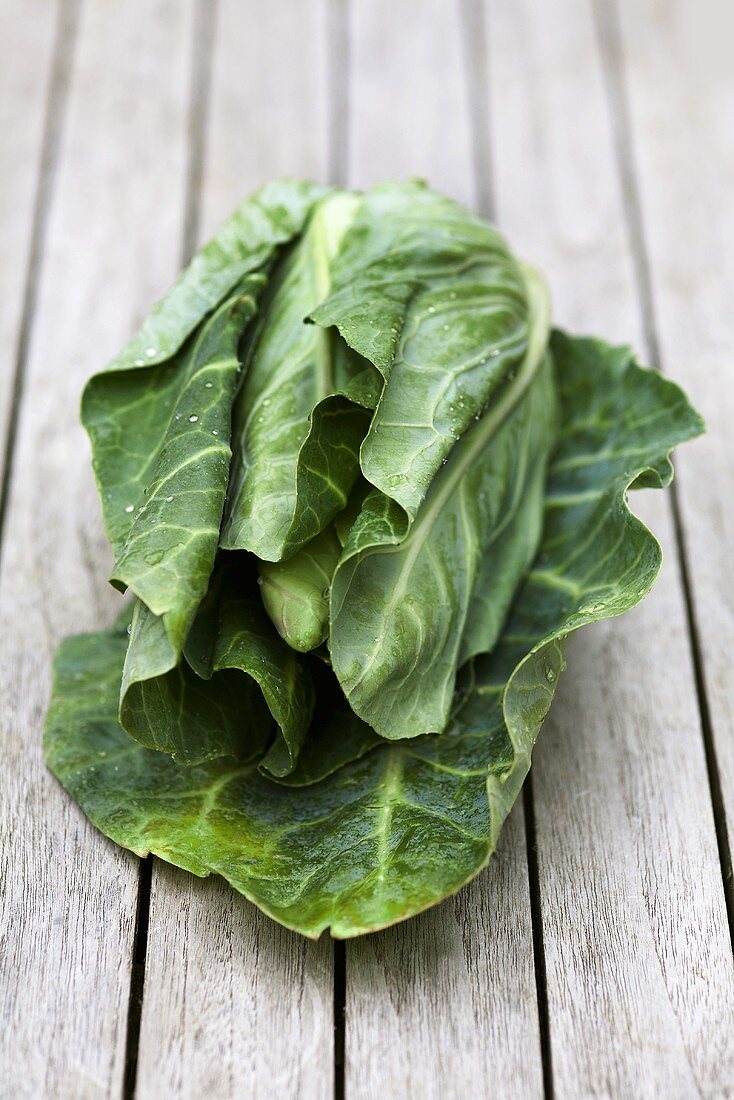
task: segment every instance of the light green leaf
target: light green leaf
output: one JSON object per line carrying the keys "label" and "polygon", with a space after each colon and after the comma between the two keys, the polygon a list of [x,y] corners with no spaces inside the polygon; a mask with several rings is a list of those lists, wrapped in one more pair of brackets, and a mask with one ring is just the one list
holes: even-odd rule
{"label": "light green leaf", "polygon": [[358,473],[358,450],[369,423],[369,413],[359,402],[375,403],[374,369],[345,346],[334,330],[326,331],[306,321],[307,315],[329,292],[333,258],[361,200],[341,191],[316,206],[306,230],[275,277],[248,358],[246,376],[236,410],[236,445],[228,507],[221,542],[224,548],[249,550],[265,561],[279,561],[290,556],[322,530],[344,506]]}
{"label": "light green leaf", "polygon": [[[416,519],[409,528],[400,508],[377,491],[368,497],[353,528],[334,576],[331,591],[330,648],[334,670],[353,710],[385,738],[405,738],[443,730],[449,718],[467,618],[471,610],[471,638],[464,644],[471,656],[480,638],[492,647],[515,591],[536,549],[540,534],[543,495],[526,492],[528,479],[544,485],[547,460],[554,441],[557,413],[553,365],[546,353],[548,319],[545,289],[538,283],[533,294],[534,322],[524,358],[515,377],[506,381],[486,412],[458,442],[444,468],[436,477]],[[496,557],[496,541],[506,540],[513,527],[519,551],[501,559],[499,585],[487,573]],[[473,594],[482,581],[484,602],[472,606]]]}
{"label": "light green leaf", "polygon": [[259,562],[259,577],[264,607],[281,637],[295,650],[305,652],[316,648],[327,639],[329,624],[329,594],[333,575],[342,550],[335,528],[332,524],[285,561],[272,563],[265,561]]}
{"label": "light green leaf", "polygon": [[370,491],[370,485],[360,477],[351,492],[346,506],[336,517],[334,522],[287,560],[274,563],[261,561],[259,568],[262,601],[268,614],[279,633],[292,648],[302,652],[314,650],[328,640],[331,591],[334,574],[350,532]]}
{"label": "light green leaf", "polygon": [[525,356],[530,323],[526,274],[495,229],[452,201],[414,182],[378,186],[364,196],[332,269],[332,295],[311,313],[319,325],[336,325],[347,343],[380,370],[387,382],[361,450],[361,469],[368,481],[398,503],[412,520],[441,466],[458,440]]}

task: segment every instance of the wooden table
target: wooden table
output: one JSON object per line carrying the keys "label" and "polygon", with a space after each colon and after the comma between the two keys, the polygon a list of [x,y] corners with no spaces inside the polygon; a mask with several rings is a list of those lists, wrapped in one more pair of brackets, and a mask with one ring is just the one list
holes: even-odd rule
{"label": "wooden table", "polygon": [[[0,586],[3,786],[1,1096],[9,1098],[367,1098],[734,1097],[734,984],[730,929],[734,908],[728,819],[734,822],[734,579],[734,375],[734,19],[725,0],[78,0],[3,0],[0,4],[0,419],[4,465]],[[559,323],[634,344],[642,356],[682,382],[709,422],[709,435],[680,453],[674,492],[636,495],[634,505],[664,541],[666,564],[653,596],[625,619],[583,631],[570,648],[568,671],[537,750],[531,779],[488,870],[457,897],[405,925],[345,945],[305,940],[276,926],[227,887],[125,854],[97,834],[44,768],[40,744],[52,652],[63,634],[107,622],[116,599],[105,583],[110,563],[77,410],[82,381],[117,351],[193,249],[257,184],[284,173],[366,184],[416,174],[496,219],[517,249],[548,273]]]}

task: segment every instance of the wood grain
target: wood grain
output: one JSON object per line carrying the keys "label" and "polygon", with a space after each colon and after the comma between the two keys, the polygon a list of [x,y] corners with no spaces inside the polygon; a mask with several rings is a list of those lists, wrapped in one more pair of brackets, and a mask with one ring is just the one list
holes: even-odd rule
{"label": "wood grain", "polygon": [[318,945],[302,940],[262,915],[218,877],[202,881],[157,861],[155,865],[137,1091],[137,1100],[154,1100],[162,1096],[197,1100],[201,1097],[254,1097],[330,1098],[332,1094],[332,987],[331,944],[326,937]]}
{"label": "wood grain", "polygon": [[693,9],[677,1],[662,7],[646,1],[622,4],[623,42],[633,146],[651,285],[651,303],[662,365],[672,376],[681,380],[708,423],[707,435],[679,456],[679,495],[708,708],[730,837],[734,813],[734,693],[732,689],[731,654],[734,650],[734,571],[730,554],[734,539],[734,471],[731,424],[734,419],[734,312],[731,307],[734,277],[734,81],[730,45],[734,37],[733,7],[715,0],[704,0]]}
{"label": "wood grain", "polygon": [[[138,1069],[137,1100],[165,1097],[217,1100],[240,1097],[320,1100],[333,1095],[333,949],[328,937],[316,944],[280,928],[220,880],[199,880],[156,861],[154,867]],[[326,55],[326,18],[322,0],[301,4],[294,28],[292,5],[281,0],[267,4],[221,2],[216,28],[211,100],[204,145],[201,233],[205,237],[253,188],[279,175],[326,177],[328,163],[326,81],[314,61]]]}
{"label": "wood grain", "polygon": [[[0,598],[5,626],[0,636],[0,682],[2,686],[2,905],[0,1078],[5,1096],[83,1100],[121,1094],[138,862],[100,837],[45,769],[40,747],[52,652],[62,635],[106,620],[114,600],[104,581],[109,562],[101,534],[87,448],[77,419],[81,382],[117,348],[175,271],[182,206],[179,186],[184,150],[183,86],[188,55],[190,4],[133,0],[125,5],[88,5],[83,15],[40,276],[37,311],[33,320],[0,580]],[[130,233],[131,224],[149,226],[147,234]],[[34,73],[37,60],[31,52],[24,60]]]}
{"label": "wood grain", "polygon": [[[377,1096],[435,1098],[453,1096],[528,1098],[543,1095],[523,812],[518,803],[503,835],[499,851],[487,870],[455,898],[397,928],[347,944],[345,1094],[352,1100],[367,1100]],[[464,201],[473,202],[477,192],[472,153],[467,81],[459,8],[438,4],[391,4],[366,0],[351,5],[350,44],[349,183],[360,188],[376,180],[423,175],[435,186]]]}
{"label": "wood grain", "polygon": [[380,181],[422,176],[434,187],[471,206],[475,202],[476,190],[473,168],[468,86],[464,64],[460,5],[448,5],[440,0],[400,3],[389,0],[354,0],[349,5],[349,53],[347,163],[349,182],[362,188]]}
{"label": "wood grain", "polygon": [[0,225],[2,229],[2,249],[0,253],[0,440],[4,443],[8,428],[17,356],[24,355],[23,332],[31,307],[29,281],[34,282],[32,248],[34,221],[38,221],[39,190],[44,169],[48,172],[49,164],[43,162],[45,128],[48,95],[53,73],[55,30],[60,19],[60,5],[53,0],[8,0],[0,9],[0,132],[3,144],[2,167],[0,174]]}
{"label": "wood grain", "polygon": [[[515,248],[549,276],[557,322],[654,352],[707,416],[709,435],[679,454],[681,512],[711,736],[729,821],[734,820],[734,710],[728,657],[734,647],[734,606],[731,443],[734,252],[734,90],[731,9],[720,0],[550,0],[378,1],[374,0],[136,0],[83,2],[68,101],[52,99],[51,128],[43,137],[52,69],[58,10],[55,0],[5,0],[0,11],[0,228],[0,445],[5,435],[18,342],[27,365],[0,573],[3,797],[0,812],[0,1092],[10,1097],[93,1100],[122,1093],[138,879],[138,862],[100,837],[46,772],[39,747],[52,652],[62,634],[106,623],[117,599],[104,582],[110,562],[76,405],[83,380],[115,353],[175,275],[187,234],[205,238],[245,194],[275,175],[345,176],[354,187],[417,174],[468,204],[484,206],[494,189],[500,221]],[[671,505],[661,494],[635,495],[632,504],[662,538],[667,564],[653,595],[629,617],[587,630],[569,646],[569,668],[534,758],[534,807],[554,1094],[560,1098],[734,1096],[734,975]],[[456,897],[411,922],[346,945],[346,1096],[351,1100],[379,1097],[541,1097],[543,1089],[524,814],[516,806],[489,869]],[[269,921],[217,879],[202,880],[154,863],[137,1086],[137,1098],[331,1097],[333,1086],[333,945],[306,942]],[[202,33],[212,19],[214,54],[209,84]],[[40,181],[44,224],[30,260]],[[40,158],[59,138],[57,166]]]}
{"label": "wood grain", "polygon": [[345,1096],[358,1098],[403,1097],[443,1100],[444,1096],[517,1098],[523,1100],[543,1096],[523,815],[519,804],[505,825],[497,852],[487,870],[451,899],[408,922],[347,945],[347,1011]]}
{"label": "wood grain", "polygon": [[[659,583],[643,606],[621,620],[585,630],[569,647],[569,668],[535,754],[533,776],[554,1087],[561,1096],[726,1096],[734,1080],[732,972],[723,893],[670,506],[662,494],[634,495],[631,503],[662,539],[667,560]],[[546,4],[491,5],[489,46],[499,220],[516,246],[540,261],[549,278],[559,319],[573,326],[642,344],[642,318],[635,292],[633,259],[614,149],[612,122],[591,10],[570,0],[554,0]]]}
{"label": "wood grain", "polygon": [[244,197],[271,179],[292,176],[323,180],[328,176],[329,108],[328,0],[310,0],[294,5],[291,0],[244,0],[219,0],[216,23],[211,110],[208,117],[201,211],[202,234],[205,239]]}

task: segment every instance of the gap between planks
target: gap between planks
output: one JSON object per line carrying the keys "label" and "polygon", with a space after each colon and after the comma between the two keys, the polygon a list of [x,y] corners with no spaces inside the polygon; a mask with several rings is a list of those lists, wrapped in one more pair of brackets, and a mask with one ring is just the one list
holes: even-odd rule
{"label": "gap between planks", "polygon": [[[197,0],[192,47],[192,70],[189,109],[188,157],[182,241],[182,266],[187,265],[195,250],[199,232],[207,126],[213,66],[218,0]],[[328,35],[329,119],[328,130],[329,152],[329,178],[334,183],[344,183],[347,174],[349,57],[348,0],[329,0],[327,31]],[[133,1100],[136,1093],[140,1030],[144,998],[152,885],[152,856],[141,862],[136,915],[131,984],[127,1021],[125,1070],[123,1100]],[[344,942],[333,941],[333,1064],[335,1100],[342,1100],[344,1093],[345,1011],[346,1005],[346,946]]]}
{"label": "gap between planks", "polygon": [[[463,38],[469,109],[469,120],[474,166],[475,205],[479,214],[492,221],[496,220],[496,208],[491,139],[491,117],[489,97],[490,76],[486,34],[491,33],[491,21],[486,0],[459,0]],[[533,792],[532,768],[524,782],[522,794],[524,811],[527,867],[534,965],[543,1089],[546,1100],[552,1100],[554,1096],[551,1040],[542,913],[542,894],[538,864],[536,823]]]}
{"label": "gap between planks", "polygon": [[3,452],[2,475],[0,483],[0,552],[1,556],[12,474],[20,409],[23,396],[30,333],[37,300],[39,275],[55,178],[64,120],[67,105],[71,71],[79,21],[80,0],[60,0],[52,54],[53,58],[46,99],[40,158],[33,209],[31,234],[22,303],[18,340],[10,392],[9,408]]}
{"label": "gap between planks", "polygon": [[[184,212],[181,247],[181,267],[186,266],[194,253],[198,236],[207,120],[210,97],[215,32],[218,0],[196,0],[191,47],[191,77],[188,110],[188,152],[184,197]],[[140,1032],[144,997],[152,887],[153,857],[149,855],[140,862],[126,1031],[123,1100],[133,1100],[136,1092]]]}
{"label": "gap between planks", "polygon": [[[610,116],[613,144],[632,256],[634,277],[641,314],[647,355],[653,368],[664,373],[652,285],[651,269],[635,161],[618,0],[590,0]],[[673,526],[695,684],[714,823],[731,944],[734,952],[734,885],[731,848],[727,825],[719,767],[713,734],[710,706],[704,673],[698,618],[693,593],[688,547],[681,516],[679,484],[678,474],[669,489]]]}

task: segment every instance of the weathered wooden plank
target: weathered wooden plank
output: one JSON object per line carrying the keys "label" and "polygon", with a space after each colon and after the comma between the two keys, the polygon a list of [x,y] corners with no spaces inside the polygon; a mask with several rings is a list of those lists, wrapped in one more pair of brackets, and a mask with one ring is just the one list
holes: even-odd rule
{"label": "weathered wooden plank", "polygon": [[[569,668],[535,754],[533,777],[553,1075],[556,1094],[570,1096],[724,1096],[734,1080],[731,958],[710,797],[669,501],[656,494],[633,496],[633,506],[662,538],[667,562],[656,589],[642,607],[620,621],[587,630],[569,646]],[[633,265],[591,8],[567,0],[554,0],[540,6],[528,1],[513,5],[493,4],[489,13],[491,94],[499,218],[515,245],[547,271],[556,303],[556,314],[565,324],[641,344],[641,316],[634,290]]]}
{"label": "weathered wooden plank", "polygon": [[362,188],[386,179],[424,177],[431,185],[472,206],[477,193],[472,161],[468,85],[464,70],[459,5],[448,5],[440,0],[423,0],[419,3],[395,3],[390,0],[354,0],[349,5],[349,55],[347,99],[349,111],[347,171],[351,181]]}
{"label": "weathered wooden plank", "polygon": [[[154,866],[137,1083],[138,1100],[166,1097],[219,1100],[241,1096],[301,1100],[319,1100],[333,1094],[333,951],[328,937],[315,944],[277,926],[220,880],[199,880],[157,862]],[[326,83],[322,63],[326,53],[325,5],[319,0],[301,4],[296,18],[289,0],[262,3],[225,0],[219,6],[213,60],[211,102],[204,148],[201,235],[206,236],[248,192],[271,178],[286,174],[325,178],[328,164]]]}
{"label": "weathered wooden plank", "polygon": [[732,568],[734,476],[730,427],[734,418],[734,313],[731,306],[734,281],[734,80],[730,46],[734,36],[734,18],[732,5],[706,0],[694,7],[678,2],[662,6],[646,2],[621,5],[631,121],[651,279],[652,301],[663,368],[685,383],[708,423],[708,435],[681,454],[679,495],[710,720],[730,836],[734,814],[734,693],[732,689],[731,654],[734,649],[734,572]]}
{"label": "weathered wooden plank", "polygon": [[[345,1094],[355,1100],[388,1097],[500,1096],[529,1098],[543,1093],[523,812],[518,804],[503,834],[499,852],[485,873],[453,899],[406,924],[346,945],[346,1013]],[[377,180],[421,175],[456,198],[472,204],[478,191],[473,162],[459,7],[431,2],[414,5],[361,0],[351,5],[350,52],[352,63],[349,91],[349,183],[361,187]]]}
{"label": "weathered wooden plank", "polygon": [[[668,568],[652,596],[622,623],[608,624],[569,647],[569,674],[537,755],[536,798],[551,1041],[555,1082],[560,1093],[575,1096],[725,1096],[734,1078],[732,1047],[732,976],[725,912],[690,670],[682,658],[688,643],[677,578]],[[672,563],[674,541],[669,512],[647,499],[634,507],[659,533]]]}
{"label": "weathered wooden plank", "polygon": [[31,247],[39,202],[39,186],[44,168],[48,175],[49,164],[42,161],[47,102],[53,69],[55,29],[59,23],[60,5],[54,0],[9,0],[0,9],[0,132],[2,139],[0,158],[0,223],[3,243],[0,255],[0,441],[4,442],[9,425],[10,408],[17,356],[23,351],[21,334],[30,305],[28,284],[35,261]]}
{"label": "weathered wooden plank", "polygon": [[148,952],[136,1097],[181,1097],[249,1097],[332,1097],[332,1015],[331,946],[327,938],[318,944],[307,942],[255,911],[253,906],[217,877],[201,881],[156,861],[151,904]]}
{"label": "weathered wooden plank", "polygon": [[345,1096],[361,1098],[384,1097],[504,1097],[530,1098],[543,1096],[523,815],[520,806],[511,814],[489,868],[453,898],[413,920],[347,945]]}
{"label": "weathered wooden plank", "polygon": [[[124,5],[89,4],[83,12],[31,336],[0,580],[0,595],[7,627],[0,638],[0,681],[3,685],[2,730],[2,814],[3,948],[0,952],[2,1012],[0,1077],[4,1094],[15,1097],[95,1098],[120,1094],[124,1067],[126,1018],[138,873],[136,861],[100,837],[46,771],[40,748],[52,652],[61,635],[105,620],[114,601],[104,582],[109,559],[102,539],[86,444],[77,420],[82,381],[124,342],[132,326],[171,277],[176,264],[182,208],[181,179],[184,149],[183,89],[189,52],[189,3],[132,0]],[[129,232],[132,225],[147,227],[144,234]]]}
{"label": "weathered wooden plank", "polygon": [[220,0],[216,25],[215,58],[212,75],[212,108],[209,116],[201,201],[203,237],[209,235],[239,201],[270,179],[293,175],[324,181],[328,173],[329,116],[328,19],[329,0],[308,0],[295,6],[288,0],[271,0],[266,5],[255,0]]}
{"label": "weathered wooden plank", "polygon": [[493,0],[482,0],[485,6],[494,175],[498,218],[515,251],[541,270],[550,284],[554,321],[573,330],[602,333],[610,340],[641,346],[643,333],[633,291],[634,272],[627,228],[624,218],[602,77],[589,7],[569,0],[551,0],[540,9],[529,0],[508,6]]}

